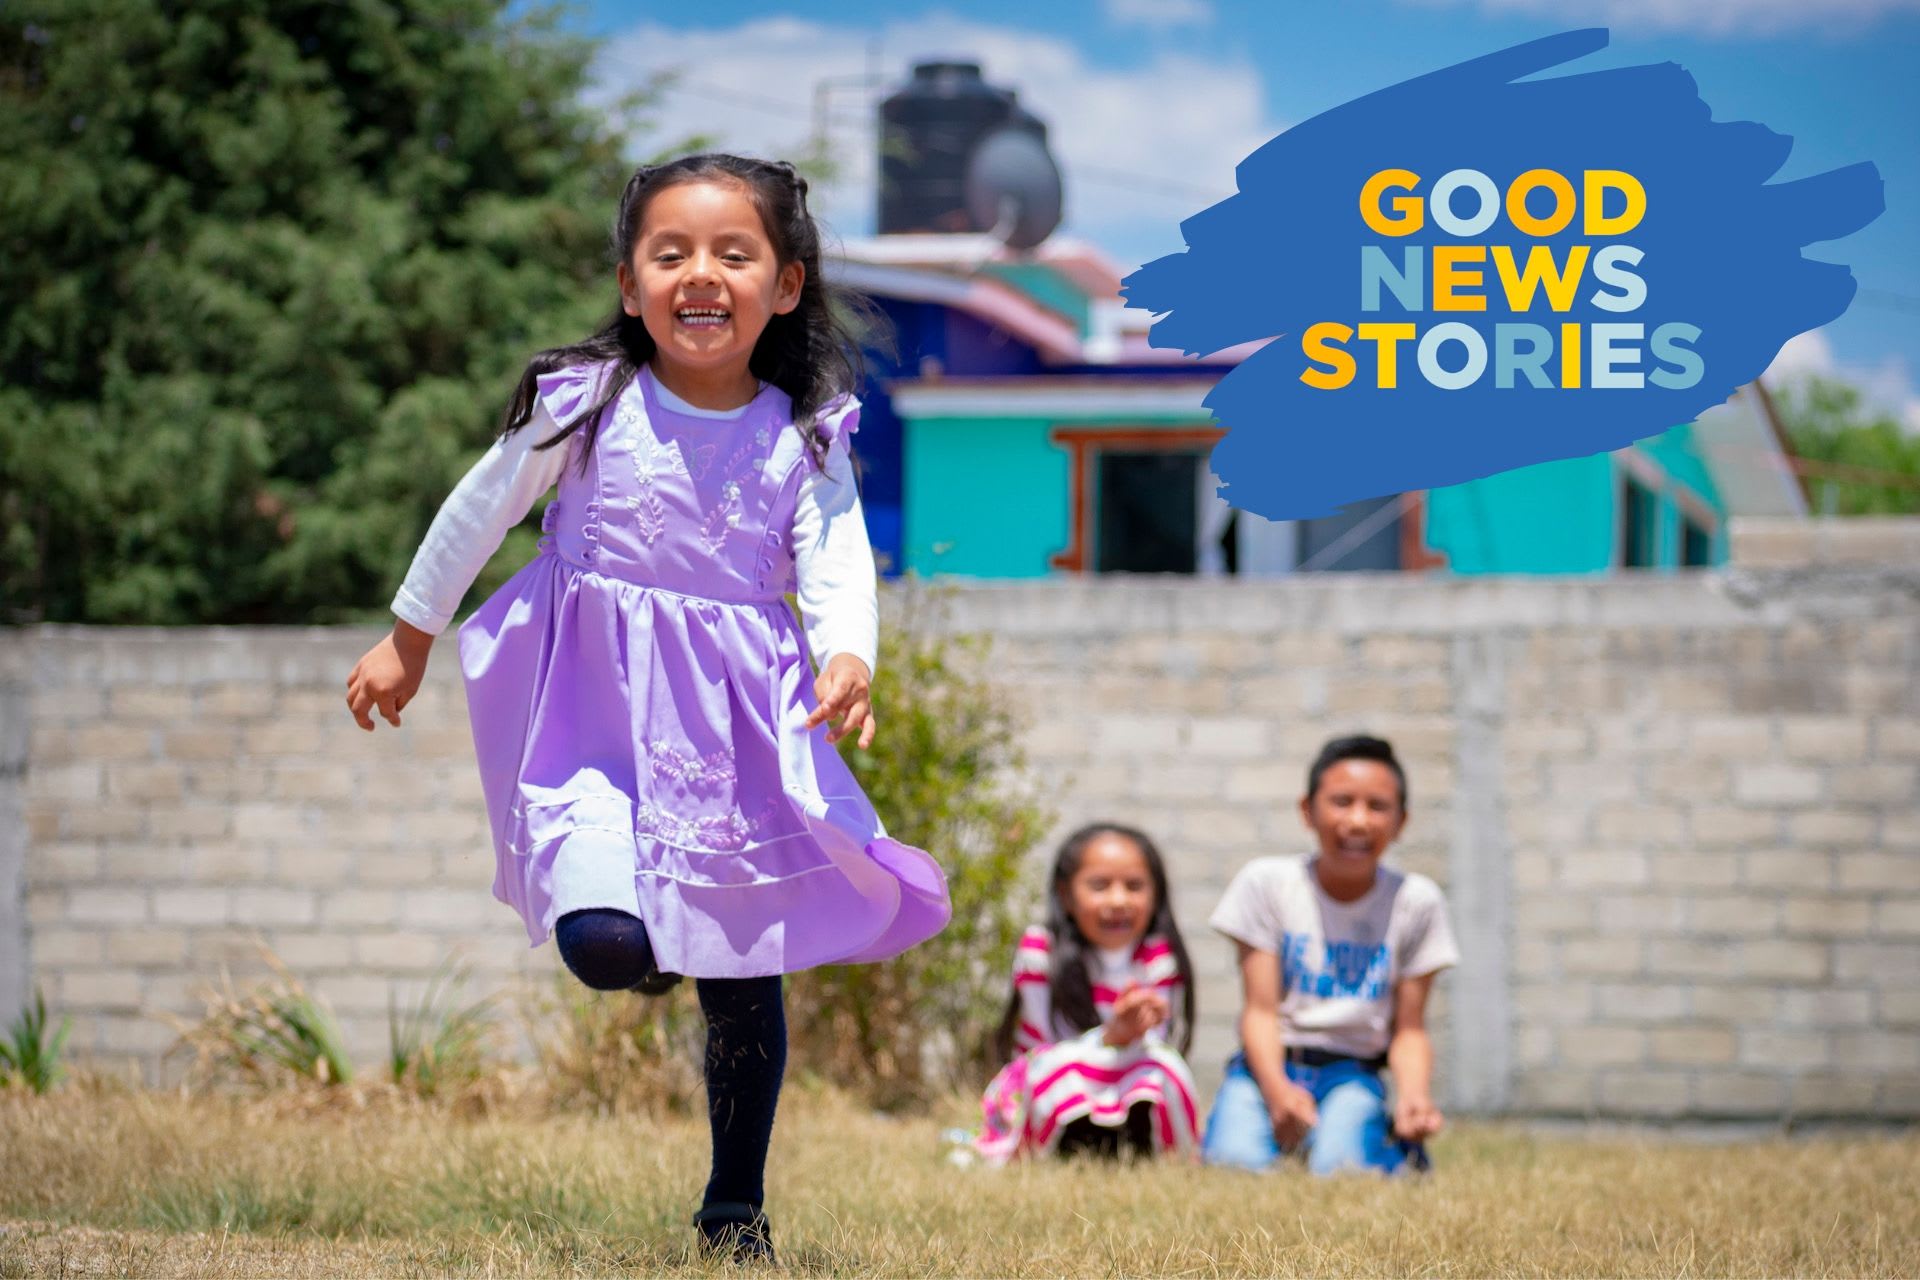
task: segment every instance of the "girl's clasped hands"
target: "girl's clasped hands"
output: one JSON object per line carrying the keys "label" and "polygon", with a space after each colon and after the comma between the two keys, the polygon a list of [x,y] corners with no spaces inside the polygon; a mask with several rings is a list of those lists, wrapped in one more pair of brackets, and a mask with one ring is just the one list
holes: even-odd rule
{"label": "girl's clasped hands", "polygon": [[1104,1043],[1117,1048],[1132,1045],[1149,1031],[1166,1023],[1170,1015],[1170,1004],[1155,988],[1130,981],[1115,1000],[1112,1012],[1105,1024],[1103,1036]]}

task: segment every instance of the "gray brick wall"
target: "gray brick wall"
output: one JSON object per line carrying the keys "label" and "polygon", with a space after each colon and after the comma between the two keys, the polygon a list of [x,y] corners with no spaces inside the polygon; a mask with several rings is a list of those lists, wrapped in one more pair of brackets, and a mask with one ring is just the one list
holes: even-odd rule
{"label": "gray brick wall", "polygon": [[33,976],[51,1002],[76,1015],[73,1049],[109,1063],[131,1060],[153,1077],[174,1034],[156,1013],[191,1014],[200,1008],[196,992],[228,969],[239,982],[260,972],[256,934],[331,1002],[361,1059],[384,1054],[389,986],[418,987],[444,957],[456,953],[471,965],[481,988],[549,969],[488,893],[492,870],[452,649],[439,651],[403,731],[363,734],[347,716],[340,691],[345,673],[376,633],[358,629],[39,629],[0,638],[31,684],[31,763],[26,775],[27,869],[25,903]]}
{"label": "gray brick wall", "polygon": [[[1139,823],[1163,842],[1202,984],[1196,1071],[1210,1085],[1233,1042],[1237,995],[1229,952],[1203,925],[1232,871],[1253,856],[1309,847],[1295,807],[1306,762],[1327,735],[1363,729],[1394,739],[1412,775],[1413,819],[1392,857],[1448,887],[1466,958],[1442,983],[1438,1017],[1443,1098],[1476,1111],[1652,1117],[1920,1116],[1920,522],[1735,528],[1736,567],[1720,572],[1576,580],[1474,580],[1356,575],[1261,583],[1114,580],[961,586],[945,601],[945,626],[995,633],[994,674],[1031,718],[1025,741],[1037,779],[1056,794],[1062,829],[1097,816]],[[550,973],[552,948],[530,951],[512,914],[489,898],[491,868],[455,664],[443,646],[403,731],[359,732],[340,704],[343,674],[376,633],[364,630],[107,630],[40,628],[0,635],[0,817],[17,804],[26,823],[0,823],[0,1002],[35,982],[76,1019],[75,1049],[152,1073],[172,1033],[151,1015],[195,1010],[193,991],[227,965],[251,973],[255,930],[336,1006],[362,1058],[381,1054],[389,986],[418,982],[450,951],[466,956],[486,986]]]}
{"label": "gray brick wall", "polygon": [[0,638],[0,1019],[10,1024],[29,995],[27,933],[24,898],[28,839],[24,810],[24,790],[31,723],[26,648]]}

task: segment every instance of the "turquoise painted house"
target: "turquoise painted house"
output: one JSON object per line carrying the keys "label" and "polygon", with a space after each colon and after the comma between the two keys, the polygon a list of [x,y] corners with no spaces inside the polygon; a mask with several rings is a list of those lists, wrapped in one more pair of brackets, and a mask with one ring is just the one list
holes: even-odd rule
{"label": "turquoise painted house", "polygon": [[1764,387],[1756,381],[1696,420],[1623,450],[1518,469],[1425,494],[1424,542],[1456,573],[1594,573],[1623,568],[1665,569],[1712,566],[1726,560],[1726,523],[1732,515],[1807,516],[1807,495]]}
{"label": "turquoise painted house", "polygon": [[1217,494],[1206,461],[1221,432],[1201,403],[1211,387],[1258,343],[1197,359],[1147,346],[1147,315],[1121,307],[1118,268],[1091,245],[1058,236],[1019,253],[987,234],[912,233],[849,241],[828,274],[874,299],[895,328],[897,352],[874,353],[858,442],[870,531],[886,572],[1007,579],[1110,572],[1261,576],[1329,570],[1441,570],[1464,574],[1572,574],[1714,565],[1726,558],[1726,524],[1731,515],[1806,515],[1807,500],[1765,390],[1753,383],[1696,421],[1611,453],[1524,468],[1453,487],[1366,502],[1324,519],[1277,523],[1232,510]]}

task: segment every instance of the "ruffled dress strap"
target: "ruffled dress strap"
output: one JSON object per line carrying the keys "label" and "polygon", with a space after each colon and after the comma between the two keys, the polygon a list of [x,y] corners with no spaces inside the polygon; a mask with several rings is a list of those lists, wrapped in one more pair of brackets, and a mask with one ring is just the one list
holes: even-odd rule
{"label": "ruffled dress strap", "polygon": [[816,420],[816,429],[829,446],[839,442],[850,447],[850,436],[859,429],[861,403],[858,398],[848,393],[835,399],[821,409]]}
{"label": "ruffled dress strap", "polygon": [[604,378],[610,375],[610,367],[604,364],[582,364],[569,366],[539,375],[536,379],[536,398],[558,427],[564,428],[589,407],[602,388]]}
{"label": "ruffled dress strap", "polygon": [[835,398],[816,411],[813,420],[813,431],[820,439],[825,453],[830,453],[837,446],[846,452],[851,450],[851,435],[859,429],[861,403],[857,397],[849,393]]}

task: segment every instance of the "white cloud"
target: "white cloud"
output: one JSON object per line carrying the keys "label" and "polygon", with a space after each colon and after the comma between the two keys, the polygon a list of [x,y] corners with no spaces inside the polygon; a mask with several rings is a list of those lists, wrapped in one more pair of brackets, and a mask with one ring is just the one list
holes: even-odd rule
{"label": "white cloud", "polygon": [[1109,21],[1120,26],[1139,26],[1154,29],[1168,29],[1181,26],[1211,24],[1215,16],[1212,0],[1102,0],[1102,10]]}
{"label": "white cloud", "polygon": [[1069,38],[933,13],[872,29],[779,16],[706,31],[644,23],[612,38],[597,69],[596,97],[606,101],[662,69],[679,73],[682,88],[667,94],[654,114],[658,140],[710,133],[728,150],[792,158],[805,150],[820,82],[850,83],[877,64],[877,86],[832,88],[830,135],[844,170],[837,180],[817,187],[816,209],[841,235],[870,235],[874,225],[875,141],[872,129],[879,101],[905,81],[912,62],[933,58],[977,60],[990,84],[1015,90],[1021,103],[1048,124],[1050,146],[1066,174],[1066,216],[1062,232],[1088,238],[1126,264],[1182,248],[1177,222],[1234,192],[1234,166],[1282,129],[1266,115],[1264,84],[1253,64],[1190,57],[1150,48],[1141,64],[1124,70],[1092,64]]}
{"label": "white cloud", "polygon": [[1920,435],[1920,389],[1915,386],[1911,370],[1902,358],[1889,357],[1877,365],[1864,367],[1840,363],[1824,330],[1812,330],[1796,335],[1783,346],[1763,376],[1770,386],[1792,385],[1816,376],[1840,380],[1857,387],[1868,408],[1889,414],[1909,432]]}
{"label": "white cloud", "polygon": [[[1884,17],[1903,12],[1920,12],[1920,0],[1473,0],[1483,11],[1495,14],[1520,14],[1570,22],[1598,22],[1626,29],[1690,32],[1712,36],[1763,37],[1790,31],[1812,31],[1823,34],[1850,34],[1865,28]],[[1419,3],[1457,5],[1463,0],[1415,0]]]}
{"label": "white cloud", "polygon": [[1790,382],[1799,381],[1811,376],[1833,374],[1836,364],[1831,344],[1823,330],[1813,329],[1794,335],[1779,351],[1763,376],[1768,381]]}

